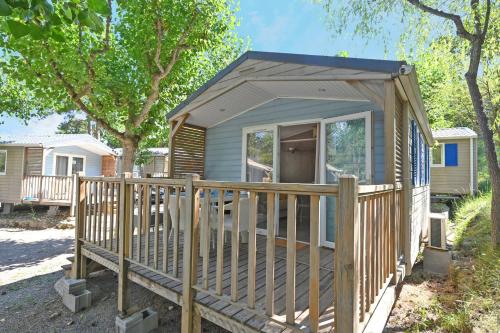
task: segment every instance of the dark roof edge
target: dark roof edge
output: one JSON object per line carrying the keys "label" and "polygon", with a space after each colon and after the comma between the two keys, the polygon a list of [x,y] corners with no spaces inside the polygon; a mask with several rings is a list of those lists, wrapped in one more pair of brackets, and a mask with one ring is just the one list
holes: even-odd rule
{"label": "dark roof edge", "polygon": [[247,51],[226,67],[220,71],[211,79],[204,84],[166,115],[167,119],[171,118],[179,112],[186,106],[205,91],[211,86],[228,74],[247,59],[292,63],[306,65],[345,68],[387,73],[399,75],[399,68],[407,63],[403,61],[380,60],[359,58],[352,58],[329,56],[283,53],[255,51]]}

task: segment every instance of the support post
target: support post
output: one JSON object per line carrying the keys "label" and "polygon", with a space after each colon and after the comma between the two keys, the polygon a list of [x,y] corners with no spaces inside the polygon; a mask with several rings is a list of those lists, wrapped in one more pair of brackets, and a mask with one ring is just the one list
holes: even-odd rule
{"label": "support post", "polygon": [[183,277],[183,296],[181,323],[181,333],[193,333],[194,310],[193,305],[193,299],[196,293],[192,287],[196,282],[197,276],[197,264],[199,241],[199,222],[198,216],[199,192],[194,188],[193,181],[199,180],[199,175],[187,174],[185,180],[186,203],[185,207],[186,211],[184,225]]}
{"label": "support post", "polygon": [[339,208],[338,218],[336,222],[336,236],[334,280],[335,332],[349,332],[354,333],[358,332],[360,307],[359,300],[359,230],[358,191],[358,178],[352,175],[340,176],[339,187]]}
{"label": "support post", "polygon": [[389,244],[390,246],[388,262],[389,266],[389,271],[393,274],[391,283],[396,283],[397,279],[397,244],[396,237],[399,237],[396,233],[396,202],[395,198],[396,184],[396,137],[395,133],[396,129],[396,91],[395,82],[392,80],[386,80],[384,84],[384,135],[386,136],[385,145],[385,182],[395,186],[390,199],[391,204],[389,208]]}
{"label": "support post", "polygon": [[78,187],[77,178],[78,178],[77,174],[73,174],[72,176],[71,193],[70,212],[70,216],[75,216],[76,206],[78,205],[77,203],[76,192],[78,191]]}
{"label": "support post", "polygon": [[120,317],[125,317],[127,314],[127,310],[129,306],[128,273],[129,263],[126,259],[129,255],[130,231],[133,216],[130,216],[131,195],[130,194],[132,187],[127,184],[126,179],[131,177],[131,172],[126,172],[121,175],[120,188],[119,215],[119,261],[118,284],[118,309]]}
{"label": "support post", "polygon": [[403,205],[401,221],[401,226],[403,229],[404,239],[402,240],[404,249],[405,271],[405,275],[410,275],[412,270],[411,253],[411,231],[410,224],[411,190],[410,160],[409,134],[410,118],[409,120],[410,110],[409,102],[406,101],[403,105],[403,196],[402,203]]}
{"label": "support post", "polygon": [[84,236],[85,221],[84,216],[84,212],[86,208],[86,197],[85,184],[83,181],[80,185],[80,173],[74,175],[73,180],[74,183],[73,186],[76,189],[74,201],[75,205],[75,245],[74,262],[72,268],[73,278],[78,279],[84,278],[84,274],[86,274],[85,269],[82,270],[82,265],[86,263],[86,258],[82,256],[81,252],[82,242],[81,240]]}

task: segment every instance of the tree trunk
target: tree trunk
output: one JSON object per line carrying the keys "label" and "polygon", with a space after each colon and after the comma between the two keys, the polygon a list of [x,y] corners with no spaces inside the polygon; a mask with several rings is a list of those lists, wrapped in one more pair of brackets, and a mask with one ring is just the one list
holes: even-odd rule
{"label": "tree trunk", "polygon": [[477,77],[483,40],[479,38],[471,42],[470,61],[468,70],[465,76],[472,102],[479,126],[483,136],[488,167],[491,179],[492,189],[491,220],[492,224],[492,241],[494,246],[500,246],[500,239],[499,235],[500,231],[500,173],[493,134],[493,132],[488,123],[488,119],[484,109],[483,99],[477,81]]}
{"label": "tree trunk", "polygon": [[138,142],[135,140],[126,140],[122,142],[123,153],[122,154],[122,172],[133,172],[133,168],[135,159],[135,155],[138,147]]}

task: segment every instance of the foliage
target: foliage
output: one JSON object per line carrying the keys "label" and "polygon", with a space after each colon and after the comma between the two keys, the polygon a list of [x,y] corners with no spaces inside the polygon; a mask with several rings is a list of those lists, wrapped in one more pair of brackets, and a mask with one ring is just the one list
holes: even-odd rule
{"label": "foliage", "polygon": [[[456,35],[456,29],[452,21],[437,18],[420,10],[409,1],[397,0],[372,1],[368,0],[352,1],[338,1],[324,0],[319,2],[323,4],[329,17],[328,23],[334,34],[346,33],[351,28],[354,33],[369,39],[376,36],[383,39],[386,44],[389,38],[383,38],[401,30],[399,57],[407,60],[416,66],[422,95],[431,126],[437,128],[467,126],[479,131],[466,83],[463,78],[468,66],[469,58],[469,42]],[[490,25],[483,48],[481,70],[479,74],[479,84],[485,100],[486,111],[497,136],[500,131],[500,51],[500,7],[492,6]],[[465,28],[471,28],[473,12],[470,8],[470,2],[461,0],[451,1],[429,0],[425,4],[445,11],[458,13],[465,22]],[[392,24],[387,24],[387,18],[391,19]]]}
{"label": "foliage", "polygon": [[[31,15],[32,8],[11,6],[11,13],[4,17],[0,16],[0,65],[3,71],[3,78],[12,84],[7,88],[10,95],[17,93],[26,96],[22,110],[31,114],[39,110],[46,112],[77,110],[84,112],[103,130],[134,150],[142,140],[158,141],[167,137],[168,126],[165,114],[239,54],[241,50],[241,44],[234,32],[236,21],[234,14],[236,8],[230,0],[185,1],[178,0],[122,1],[86,0],[50,1],[50,8],[42,1],[29,1],[30,7],[39,2],[40,6]],[[0,112],[7,112],[7,107],[0,103]],[[12,6],[13,1],[1,2]]]}
{"label": "foliage", "polygon": [[88,119],[80,117],[73,112],[69,112],[64,116],[64,120],[57,126],[57,133],[66,134],[85,134],[89,132],[89,123]]}
{"label": "foliage", "polygon": [[468,197],[464,200],[460,201],[456,204],[454,217],[453,221],[455,226],[455,246],[458,247],[460,246],[465,236],[465,232],[471,223],[478,215],[478,214],[488,206],[491,194],[487,193],[479,197]]}
{"label": "foliage", "polygon": [[[408,300],[413,305],[418,303],[417,307],[409,309],[409,320],[403,322],[399,328],[407,332],[496,332],[498,325],[497,321],[500,314],[500,249],[494,250],[491,241],[490,227],[491,221],[489,216],[491,192],[478,197],[470,197],[458,202],[454,222],[457,229],[456,241],[454,245],[454,259],[451,266],[449,279],[434,277],[422,272],[413,274],[409,278],[418,290],[413,292],[427,294],[425,290],[430,291],[430,300],[420,303],[412,300]],[[422,290],[415,285],[422,283]]]}

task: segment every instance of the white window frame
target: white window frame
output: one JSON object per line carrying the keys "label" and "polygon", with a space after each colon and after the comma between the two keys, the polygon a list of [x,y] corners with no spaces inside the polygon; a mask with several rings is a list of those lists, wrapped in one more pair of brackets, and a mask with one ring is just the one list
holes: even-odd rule
{"label": "white window frame", "polygon": [[72,168],[73,158],[82,158],[83,160],[83,175],[87,174],[86,173],[86,156],[82,155],[67,154],[61,153],[54,153],[53,164],[52,173],[55,177],[56,173],[56,166],[57,156],[66,157],[68,157],[68,163],[67,176],[71,176],[72,174]]}
{"label": "white window frame", "polygon": [[7,168],[8,154],[7,150],[0,150],[0,153],[5,153],[5,169],[4,171],[0,171],[0,175],[6,175],[7,173]]}
{"label": "white window frame", "polygon": [[431,157],[430,155],[431,161],[431,167],[445,167],[445,150],[444,143],[440,143],[436,145],[439,145],[441,148],[441,163],[439,164],[435,164],[433,158],[433,154],[432,149],[434,149],[434,147],[431,148]]}
{"label": "white window frame", "polygon": [[[366,138],[365,142],[366,158],[366,181],[363,185],[372,183],[372,111],[366,111],[362,112],[324,119],[321,121],[320,132],[320,184],[326,184],[326,124],[343,121],[365,118],[365,128]],[[328,241],[326,238],[326,197],[322,196],[320,198],[320,245],[335,249],[335,242]]]}

